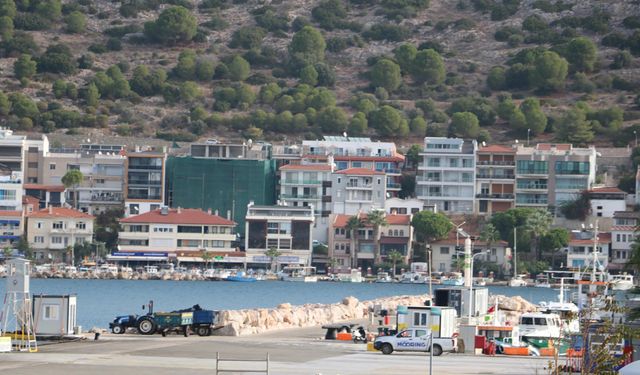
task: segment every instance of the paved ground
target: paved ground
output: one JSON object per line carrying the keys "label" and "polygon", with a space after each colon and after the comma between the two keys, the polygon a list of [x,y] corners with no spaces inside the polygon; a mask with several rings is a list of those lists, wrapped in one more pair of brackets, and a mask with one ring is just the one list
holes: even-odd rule
{"label": "paved ground", "polygon": [[[285,330],[247,337],[228,337],[168,336],[164,338],[159,335],[150,337],[131,334],[117,336],[104,334],[98,341],[90,340],[57,344],[41,345],[39,353],[0,353],[0,373],[16,375],[41,373],[46,375],[105,374],[166,375],[173,374],[215,374],[217,352],[225,358],[257,359],[264,358],[268,352],[271,360],[271,374],[294,375],[355,375],[428,374],[428,355],[415,353],[395,353],[387,356],[377,352],[366,352],[366,345],[347,342],[326,341],[321,339],[323,332],[320,328]],[[497,356],[493,357],[451,354],[433,358],[433,374],[527,374],[546,374],[547,359],[530,357],[521,358]],[[246,367],[260,363],[228,363],[226,369],[233,365]]]}

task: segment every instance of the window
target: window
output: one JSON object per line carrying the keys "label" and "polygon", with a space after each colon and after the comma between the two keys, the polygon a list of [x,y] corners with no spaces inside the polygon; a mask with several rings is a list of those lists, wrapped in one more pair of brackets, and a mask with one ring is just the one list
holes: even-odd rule
{"label": "window", "polygon": [[149,229],[148,225],[130,225],[129,228],[129,232],[148,232],[149,230]]}
{"label": "window", "polygon": [[393,231],[390,229],[388,231],[388,236],[392,236]]}
{"label": "window", "polygon": [[402,230],[399,230],[399,236],[404,237],[404,230],[400,229]]}
{"label": "window", "polygon": [[58,236],[53,236],[55,237],[51,237],[51,242],[54,244],[61,244],[62,242],[62,237]]}
{"label": "window", "polygon": [[76,229],[78,229],[85,230],[86,228],[86,223],[84,222],[77,222],[76,225]]}
{"label": "window", "polygon": [[58,320],[59,318],[59,305],[47,304],[48,305],[44,305],[43,312],[43,320]]}
{"label": "window", "polygon": [[34,238],[34,242],[37,243],[44,243],[44,237],[42,236],[35,236]]}
{"label": "window", "polygon": [[75,164],[68,164],[67,167],[67,171],[74,170],[78,170],[80,169],[79,165]]}
{"label": "window", "polygon": [[211,247],[220,248],[226,247],[224,241],[218,240],[212,240],[211,243]]}
{"label": "window", "polygon": [[179,225],[177,231],[179,233],[203,233],[202,226],[187,226]]}
{"label": "window", "polygon": [[177,244],[178,247],[199,247],[201,246],[201,242],[198,240],[194,240],[178,239]]}
{"label": "window", "polygon": [[548,174],[548,162],[546,161],[517,160],[517,172],[523,174]]}
{"label": "window", "polygon": [[42,229],[43,227],[43,222],[37,222],[36,225],[37,229]]}
{"label": "window", "polygon": [[63,222],[61,221],[57,222],[54,222],[52,226],[54,230],[55,229],[63,229]]}
{"label": "window", "polygon": [[449,247],[440,247],[440,254],[449,254]]}
{"label": "window", "polygon": [[583,175],[588,175],[590,168],[590,162],[565,161],[556,161],[555,166],[556,174]]}
{"label": "window", "polygon": [[419,312],[414,312],[414,326],[426,326],[427,324],[427,318],[428,314],[427,313]]}
{"label": "window", "polygon": [[50,163],[49,165],[49,169],[51,170],[55,170],[56,168],[56,164],[54,163]]}
{"label": "window", "polygon": [[16,198],[16,190],[14,190],[0,189],[0,200],[15,200]]}
{"label": "window", "polygon": [[36,162],[29,162],[28,164],[28,168],[38,168],[38,163]]}

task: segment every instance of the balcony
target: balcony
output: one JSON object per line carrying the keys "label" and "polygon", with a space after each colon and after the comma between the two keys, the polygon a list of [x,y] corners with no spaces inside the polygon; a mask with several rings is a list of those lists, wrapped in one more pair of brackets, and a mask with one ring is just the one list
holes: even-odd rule
{"label": "balcony", "polygon": [[320,199],[320,196],[313,194],[296,194],[298,195],[290,194],[281,194],[281,198],[286,199],[306,199],[315,200]]}
{"label": "balcony", "polygon": [[480,193],[482,194],[476,194],[476,198],[486,199],[497,200],[513,200],[514,198],[514,194],[495,194],[497,193],[491,194],[486,194]]}
{"label": "balcony", "polygon": [[396,189],[401,189],[401,185],[400,183],[396,183],[388,182],[386,186],[387,186],[387,189],[398,190]]}
{"label": "balcony", "polygon": [[516,200],[516,204],[521,205],[547,205],[548,203],[547,199],[546,198],[534,199],[528,199],[524,198],[526,199],[518,199]]}
{"label": "balcony", "polygon": [[320,185],[322,182],[318,180],[311,180],[291,179],[287,179],[283,181],[282,182],[283,185]]}
{"label": "balcony", "polygon": [[547,190],[548,188],[549,187],[545,184],[518,184],[517,187],[517,189],[526,190]]}
{"label": "balcony", "polygon": [[332,197],[329,195],[323,195],[322,198],[322,202],[330,202],[332,201]]}
{"label": "balcony", "polygon": [[388,168],[376,168],[376,171],[381,172],[388,174],[400,175],[401,174],[401,170],[400,169]]}
{"label": "balcony", "polygon": [[477,165],[481,165],[500,166],[513,166],[515,165],[515,161],[477,161]]}
{"label": "balcony", "polygon": [[511,179],[511,180],[515,178],[515,174],[501,174],[503,175],[487,174],[477,173],[476,176],[479,179]]}
{"label": "balcony", "polygon": [[373,186],[372,184],[356,183],[347,183],[346,186],[347,189],[366,189],[368,190],[373,188]]}
{"label": "balcony", "polygon": [[441,177],[433,177],[417,176],[416,179],[416,181],[421,182],[441,182]]}

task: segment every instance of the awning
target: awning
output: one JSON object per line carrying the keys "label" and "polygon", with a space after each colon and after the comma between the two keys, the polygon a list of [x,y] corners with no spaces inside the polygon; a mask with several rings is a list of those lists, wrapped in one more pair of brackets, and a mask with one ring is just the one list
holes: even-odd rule
{"label": "awning", "polygon": [[137,256],[133,255],[129,256],[117,256],[109,255],[108,254],[107,259],[113,261],[165,261],[169,259],[168,257],[146,256]]}
{"label": "awning", "polygon": [[380,242],[380,244],[401,245],[407,245],[409,241],[409,237],[381,237]]}

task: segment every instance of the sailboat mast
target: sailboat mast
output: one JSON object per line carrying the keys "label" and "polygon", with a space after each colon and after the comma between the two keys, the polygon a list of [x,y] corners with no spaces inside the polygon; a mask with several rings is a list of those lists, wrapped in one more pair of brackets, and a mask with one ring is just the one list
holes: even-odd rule
{"label": "sailboat mast", "polygon": [[514,270],[513,277],[517,277],[517,233],[517,227],[514,227],[514,252],[513,256],[514,266]]}

